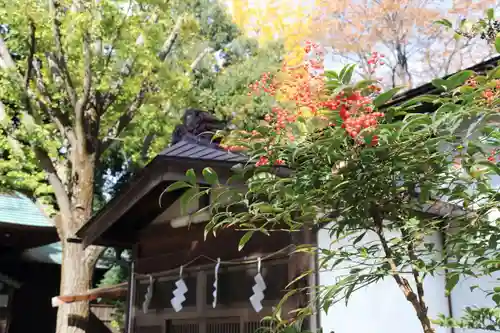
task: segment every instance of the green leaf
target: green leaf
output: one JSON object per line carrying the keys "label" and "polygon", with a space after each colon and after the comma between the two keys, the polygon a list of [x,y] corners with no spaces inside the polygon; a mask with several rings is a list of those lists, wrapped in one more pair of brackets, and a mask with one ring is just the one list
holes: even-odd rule
{"label": "green leaf", "polygon": [[338,76],[340,81],[344,81],[341,79],[344,77],[345,73],[351,65],[345,65],[341,70]]}
{"label": "green leaf", "polygon": [[446,86],[448,90],[451,90],[455,88],[464,84],[474,73],[474,72],[470,70],[466,70],[457,73],[451,76],[447,79],[446,80]]}
{"label": "green leaf", "polygon": [[339,78],[337,73],[334,71],[329,70],[325,71],[325,76],[329,79],[337,79]]}
{"label": "green leaf", "polygon": [[442,20],[435,21],[434,24],[442,25],[448,28],[452,28],[452,24],[449,20],[445,19],[440,19]]}
{"label": "green leaf", "polygon": [[186,176],[190,184],[195,185],[197,184],[197,178],[194,169],[190,168],[186,173]]}
{"label": "green leaf", "polygon": [[428,187],[426,186],[422,186],[420,190],[419,199],[420,203],[425,203],[429,200],[430,196],[430,191]]}
{"label": "green leaf", "polygon": [[493,20],[494,18],[494,9],[492,8],[490,8],[486,10],[486,13],[487,17],[489,20]]}
{"label": "green leaf", "polygon": [[[490,170],[488,171],[495,173],[496,175],[500,175],[500,168],[495,164],[491,162],[482,161],[477,164],[486,167]],[[481,170],[480,168],[478,171]]]}
{"label": "green leaf", "polygon": [[165,192],[171,192],[175,191],[179,189],[190,187],[192,187],[192,185],[184,181],[178,181],[170,185],[166,188]]}
{"label": "green leaf", "polygon": [[359,89],[363,89],[375,84],[379,82],[375,80],[363,80],[358,82],[354,85],[354,89],[358,90]]}
{"label": "green leaf", "polygon": [[364,232],[360,235],[357,237],[356,238],[353,242],[353,245],[355,245],[360,242],[365,235],[366,235],[366,231]]}
{"label": "green leaf", "polygon": [[495,39],[495,49],[499,54],[500,52],[500,34],[497,34],[497,35]]}
{"label": "green leaf", "polygon": [[255,231],[251,230],[253,231],[247,231],[241,238],[238,245],[238,251],[241,251],[249,240],[250,240]]}
{"label": "green leaf", "polygon": [[207,183],[211,185],[215,185],[219,183],[219,180],[217,175],[213,169],[209,167],[207,167],[203,169],[202,173],[204,178]]}
{"label": "green leaf", "polygon": [[434,103],[440,100],[439,99],[437,96],[433,95],[423,95],[413,98],[406,102],[400,105],[402,108],[406,108],[413,105],[417,105],[423,103]]}
{"label": "green leaf", "polygon": [[354,281],[348,288],[346,293],[345,296],[345,303],[347,307],[348,303],[348,302],[352,293],[353,292],[356,285],[356,284]]}
{"label": "green leaf", "polygon": [[445,287],[447,296],[451,292],[458,282],[459,280],[459,274],[457,273],[450,273],[446,278],[446,285]]}
{"label": "green leaf", "polygon": [[198,193],[198,188],[196,187],[192,187],[182,194],[179,200],[181,208],[181,214],[184,215],[188,213],[189,204],[191,203],[193,199]]}
{"label": "green leaf", "polygon": [[26,112],[23,112],[22,114],[23,118],[22,123],[26,129],[27,129],[28,133],[32,133],[35,129],[36,128],[36,124],[34,119],[31,115]]}
{"label": "green leaf", "polygon": [[492,300],[498,305],[496,306],[500,306],[500,294],[495,294],[492,296]]}
{"label": "green leaf", "polygon": [[432,85],[437,88],[441,90],[447,91],[447,81],[443,79],[438,78],[431,81]]}
{"label": "green leaf", "polygon": [[342,83],[346,85],[350,83],[352,78],[353,72],[356,66],[355,64],[348,66],[343,74],[340,78],[342,82]]}
{"label": "green leaf", "polygon": [[[494,250],[498,249],[497,248],[497,245],[500,238],[500,235],[492,234],[490,237],[488,244],[488,248]],[[499,291],[500,293],[500,290]]]}
{"label": "green leaf", "polygon": [[396,87],[382,93],[376,97],[373,101],[373,103],[375,107],[379,107],[383,105],[391,99],[397,92],[401,90],[402,87]]}

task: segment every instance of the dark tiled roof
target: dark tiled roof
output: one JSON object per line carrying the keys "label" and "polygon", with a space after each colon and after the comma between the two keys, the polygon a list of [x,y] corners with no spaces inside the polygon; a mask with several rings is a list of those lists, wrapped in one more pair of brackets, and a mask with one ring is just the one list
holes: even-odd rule
{"label": "dark tiled roof", "polygon": [[249,161],[245,155],[232,153],[225,150],[215,143],[209,142],[205,140],[199,139],[195,136],[191,135],[185,135],[182,140],[169,147],[160,153],[158,156],[171,157],[186,158],[209,161],[218,161],[240,163]]}

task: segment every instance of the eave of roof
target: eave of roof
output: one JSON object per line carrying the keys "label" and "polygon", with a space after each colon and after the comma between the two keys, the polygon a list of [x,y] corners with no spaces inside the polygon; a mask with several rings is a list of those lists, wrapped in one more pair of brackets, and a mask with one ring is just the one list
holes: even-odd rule
{"label": "eave of roof", "polygon": [[[388,103],[383,106],[388,107],[400,104],[409,100],[415,97],[425,94],[434,94],[438,92],[438,89],[430,82],[420,86],[397,95]],[[488,70],[489,70],[498,65],[498,63],[500,60],[500,56],[496,56],[478,64],[472,66],[463,70],[471,70],[478,73],[483,73]],[[462,70],[442,77],[442,79],[446,79],[459,72],[464,71]]]}
{"label": "eave of roof", "polygon": [[234,165],[247,162],[248,158],[244,155],[226,151],[214,143],[199,139],[192,135],[186,135],[182,140],[160,152],[156,157],[136,174],[131,181],[127,184],[100,210],[91,217],[74,235],[78,238],[70,239],[70,241],[80,242],[84,237],[86,233],[93,224],[98,222],[106,212],[119,206],[126,194],[134,191],[140,184],[142,179],[146,177],[149,172],[160,165],[167,165],[171,163],[186,161],[214,164],[218,165],[224,168],[231,169]]}
{"label": "eave of roof", "polygon": [[[62,265],[62,246],[61,242],[56,242],[49,244],[32,248],[26,250],[21,253],[21,257],[26,260],[35,262]],[[100,258],[99,258],[96,264],[96,268],[101,269],[105,269],[110,267],[113,262],[115,258],[104,255]]]}

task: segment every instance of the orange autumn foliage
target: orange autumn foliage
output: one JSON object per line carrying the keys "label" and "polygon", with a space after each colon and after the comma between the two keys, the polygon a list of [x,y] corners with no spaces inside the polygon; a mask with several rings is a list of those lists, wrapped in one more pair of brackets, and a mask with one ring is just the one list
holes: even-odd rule
{"label": "orange autumn foliage", "polygon": [[300,51],[307,39],[319,40],[323,45],[331,47],[332,54],[337,56],[333,62],[358,62],[358,74],[365,78],[373,79],[372,68],[368,62],[369,53],[376,49],[388,55],[386,69],[383,73],[385,87],[403,85],[410,88],[428,81],[434,77],[451,73],[473,63],[489,54],[489,48],[479,42],[474,42],[474,47],[468,42],[454,40],[453,35],[432,23],[443,17],[449,17],[452,21],[460,15],[478,13],[495,4],[493,0],[454,0],[448,4],[440,0],[295,0],[226,0],[236,23],[250,34],[257,37],[263,42],[283,37],[287,52],[287,62],[291,65],[297,65],[301,62]]}

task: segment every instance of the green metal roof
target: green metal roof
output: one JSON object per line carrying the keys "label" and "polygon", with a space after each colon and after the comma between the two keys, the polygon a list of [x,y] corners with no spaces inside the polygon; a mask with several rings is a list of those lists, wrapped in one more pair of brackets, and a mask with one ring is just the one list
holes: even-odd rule
{"label": "green metal roof", "polygon": [[25,250],[22,254],[24,258],[32,261],[44,263],[52,263],[60,265],[62,261],[62,246],[60,242],[45,245]]}
{"label": "green metal roof", "polygon": [[0,196],[0,223],[7,223],[30,226],[45,227],[52,227],[54,226],[50,218],[43,213],[39,206],[27,197],[18,193],[2,193]]}
{"label": "green metal roof", "polygon": [[[62,261],[62,246],[60,242],[57,242],[30,249],[23,251],[22,255],[25,259],[37,262],[55,264],[61,265]],[[96,263],[97,268],[107,268],[111,265],[115,258],[108,257],[105,253]]]}
{"label": "green metal roof", "polygon": [[[0,223],[6,223],[29,226],[42,227],[55,227],[50,218],[46,216],[37,204],[24,195],[17,193],[0,193]],[[23,251],[22,255],[25,259],[37,262],[56,264],[60,265],[62,261],[62,247],[60,242],[57,242],[33,248]],[[104,268],[109,267],[110,262],[113,258],[102,257],[97,264],[97,268]]]}

